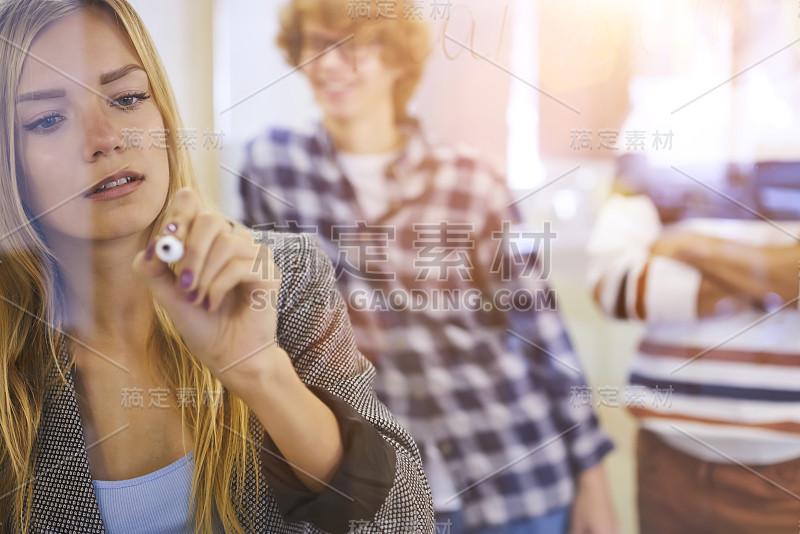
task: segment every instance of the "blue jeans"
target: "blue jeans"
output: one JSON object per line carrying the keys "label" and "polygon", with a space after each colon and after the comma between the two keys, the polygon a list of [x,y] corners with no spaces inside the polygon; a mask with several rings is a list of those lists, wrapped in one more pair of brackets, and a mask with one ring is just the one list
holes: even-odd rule
{"label": "blue jeans", "polygon": [[436,534],[564,534],[567,528],[570,508],[567,507],[537,518],[518,521],[501,526],[475,529],[467,529],[464,524],[463,515],[461,511],[436,514]]}

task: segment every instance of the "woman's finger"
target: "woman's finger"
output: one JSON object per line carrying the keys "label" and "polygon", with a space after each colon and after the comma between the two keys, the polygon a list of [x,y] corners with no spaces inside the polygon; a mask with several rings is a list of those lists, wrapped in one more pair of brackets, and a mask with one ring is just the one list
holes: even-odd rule
{"label": "woman's finger", "polygon": [[176,192],[172,200],[165,210],[165,222],[163,227],[156,232],[158,237],[168,235],[172,236],[185,245],[185,240],[190,231],[192,222],[196,216],[203,208],[202,203],[196,192],[186,186]]}
{"label": "woman's finger", "polygon": [[211,282],[207,292],[207,308],[210,313],[216,311],[229,293],[232,290],[240,284],[247,283],[256,283],[261,282],[260,273],[252,271],[252,260],[240,258],[231,258],[223,267]]}
{"label": "woman's finger", "polygon": [[186,295],[176,287],[176,277],[168,267],[166,262],[159,259],[156,249],[161,238],[167,235],[174,237],[183,243],[196,213],[201,209],[202,203],[196,192],[189,188],[182,188],[176,192],[170,203],[165,210],[165,222],[163,227],[157,230],[153,241],[147,245],[146,250],[137,254],[132,265],[135,272],[144,278],[158,299],[166,306],[174,305],[180,307],[185,307]]}
{"label": "woman's finger", "polygon": [[216,276],[231,259],[244,259],[252,262],[253,255],[251,239],[229,233],[217,234],[209,250],[199,274],[197,285],[197,302],[201,303],[208,294],[208,289]]}
{"label": "woman's finger", "polygon": [[194,218],[184,241],[184,252],[183,256],[176,266],[178,275],[178,285],[180,289],[188,293],[190,301],[202,300],[204,288],[200,281],[208,278],[207,270],[211,269],[212,273],[217,271],[228,259],[230,254],[230,245],[223,247],[212,248],[217,241],[231,236],[230,227],[225,219],[215,213],[208,211],[200,211]]}
{"label": "woman's finger", "polygon": [[186,294],[176,287],[174,275],[170,269],[151,252],[153,244],[151,243],[146,252],[141,251],[135,256],[132,266],[134,272],[145,280],[154,296],[173,317],[185,316],[187,311],[191,311],[192,307],[186,300]]}

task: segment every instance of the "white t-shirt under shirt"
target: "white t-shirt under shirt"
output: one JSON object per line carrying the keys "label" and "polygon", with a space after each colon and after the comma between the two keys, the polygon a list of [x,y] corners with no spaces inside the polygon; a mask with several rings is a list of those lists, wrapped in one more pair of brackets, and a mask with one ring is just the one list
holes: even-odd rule
{"label": "white t-shirt under shirt", "polygon": [[386,169],[399,155],[399,149],[386,152],[365,154],[359,154],[338,152],[338,160],[346,176],[353,186],[358,204],[361,208],[367,220],[374,220],[387,211],[390,200],[387,195],[386,180],[387,182]]}

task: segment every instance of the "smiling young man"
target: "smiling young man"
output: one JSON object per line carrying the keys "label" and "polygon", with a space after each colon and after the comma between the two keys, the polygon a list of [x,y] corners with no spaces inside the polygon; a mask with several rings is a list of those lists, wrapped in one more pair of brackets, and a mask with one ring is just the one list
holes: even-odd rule
{"label": "smiling young man", "polygon": [[617,531],[600,460],[612,447],[589,408],[570,405],[571,391],[586,385],[557,313],[549,309],[499,312],[482,307],[502,292],[534,294],[547,288],[541,276],[501,273],[492,268],[504,241],[497,238],[506,225],[517,221],[503,178],[478,159],[452,147],[431,143],[405,109],[420,78],[431,41],[426,25],[397,13],[396,19],[374,18],[382,6],[370,2],[372,17],[354,17],[346,0],[292,0],[282,12],[279,42],[294,67],[301,64],[323,113],[322,123],[308,133],[271,128],[250,143],[240,185],[247,225],[315,233],[337,268],[339,288],[348,303],[359,349],[378,367],[376,391],[413,435],[421,449],[440,525],[450,524],[450,533],[575,532],[599,534]]}

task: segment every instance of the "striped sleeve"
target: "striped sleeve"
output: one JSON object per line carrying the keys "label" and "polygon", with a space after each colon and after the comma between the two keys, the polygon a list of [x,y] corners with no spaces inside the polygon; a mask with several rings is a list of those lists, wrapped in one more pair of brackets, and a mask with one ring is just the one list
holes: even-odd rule
{"label": "striped sleeve", "polygon": [[598,215],[588,247],[589,260],[588,281],[596,301],[604,313],[615,318],[654,321],[686,321],[696,319],[698,294],[702,274],[688,265],[666,257],[650,255],[650,249],[663,231],[655,205],[647,196],[640,195],[629,197],[614,195],[605,204]]}

